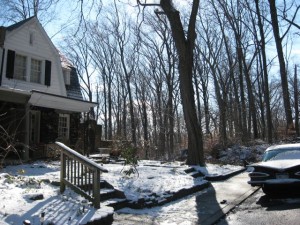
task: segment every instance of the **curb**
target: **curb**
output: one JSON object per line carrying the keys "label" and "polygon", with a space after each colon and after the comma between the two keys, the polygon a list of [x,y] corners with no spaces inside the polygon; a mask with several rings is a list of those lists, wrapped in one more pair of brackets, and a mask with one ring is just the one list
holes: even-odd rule
{"label": "curb", "polygon": [[209,181],[222,181],[232,177],[245,171],[246,171],[246,168],[244,168],[233,172],[222,175],[212,176],[214,175],[208,175],[203,178]]}
{"label": "curb", "polygon": [[151,207],[161,206],[170,202],[174,201],[192,194],[202,190],[210,186],[210,182],[205,182],[205,183],[198,185],[193,186],[189,188],[180,189],[179,191],[175,192],[168,192],[164,193],[160,196],[153,193],[148,197],[150,198],[142,198],[136,201],[129,201],[125,207],[128,207],[134,209],[153,208]]}

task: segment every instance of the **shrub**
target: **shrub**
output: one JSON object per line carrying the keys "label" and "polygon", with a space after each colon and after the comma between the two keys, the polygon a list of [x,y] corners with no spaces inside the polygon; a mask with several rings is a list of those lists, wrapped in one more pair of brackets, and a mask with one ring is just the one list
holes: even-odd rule
{"label": "shrub", "polygon": [[[136,155],[137,151],[136,147],[128,146],[126,148],[122,149],[121,153],[121,157],[125,160],[124,163],[124,167],[122,170],[122,171],[125,175],[129,176],[136,173],[138,174],[137,165],[138,167],[138,159]],[[127,166],[129,166],[129,168],[123,169]]]}
{"label": "shrub", "polygon": [[14,138],[10,135],[9,134],[4,127],[0,125],[0,169],[3,167],[4,161],[7,157],[9,155],[12,153],[17,156],[18,159],[21,160],[21,157],[17,148],[19,146],[23,146],[23,144],[18,142],[14,141]]}

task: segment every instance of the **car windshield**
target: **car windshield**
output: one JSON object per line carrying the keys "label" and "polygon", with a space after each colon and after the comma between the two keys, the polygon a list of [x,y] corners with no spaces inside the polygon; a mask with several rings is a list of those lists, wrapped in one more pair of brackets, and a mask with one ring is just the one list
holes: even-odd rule
{"label": "car windshield", "polygon": [[286,148],[282,149],[278,149],[270,150],[264,153],[263,157],[263,161],[276,160],[281,160],[296,159],[300,159],[300,149],[294,149],[296,148],[289,149]]}

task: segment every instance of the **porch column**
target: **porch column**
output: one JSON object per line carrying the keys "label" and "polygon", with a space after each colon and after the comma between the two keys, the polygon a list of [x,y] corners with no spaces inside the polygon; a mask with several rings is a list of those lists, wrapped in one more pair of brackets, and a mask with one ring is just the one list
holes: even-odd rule
{"label": "porch column", "polygon": [[23,160],[27,161],[28,159],[29,161],[29,147],[30,131],[30,106],[31,105],[27,104],[25,106],[25,132],[26,130],[25,135],[24,142],[25,146],[24,149]]}

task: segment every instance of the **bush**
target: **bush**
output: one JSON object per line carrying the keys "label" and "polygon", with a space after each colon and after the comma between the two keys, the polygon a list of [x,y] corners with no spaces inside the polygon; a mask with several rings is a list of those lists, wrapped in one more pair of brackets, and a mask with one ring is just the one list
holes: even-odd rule
{"label": "bush", "polygon": [[23,146],[23,144],[15,141],[14,140],[8,133],[3,126],[0,125],[0,169],[3,167],[4,161],[10,154],[14,155],[20,160],[21,160],[21,156],[19,154],[18,147]]}
{"label": "bush", "polygon": [[[136,173],[138,174],[137,165],[138,167],[138,160],[136,155],[137,151],[137,149],[131,146],[127,146],[124,150],[123,148],[121,152],[121,157],[124,158],[124,166],[123,170],[122,171],[125,175],[129,176]],[[124,169],[127,166],[129,166],[129,168],[125,170]]]}

